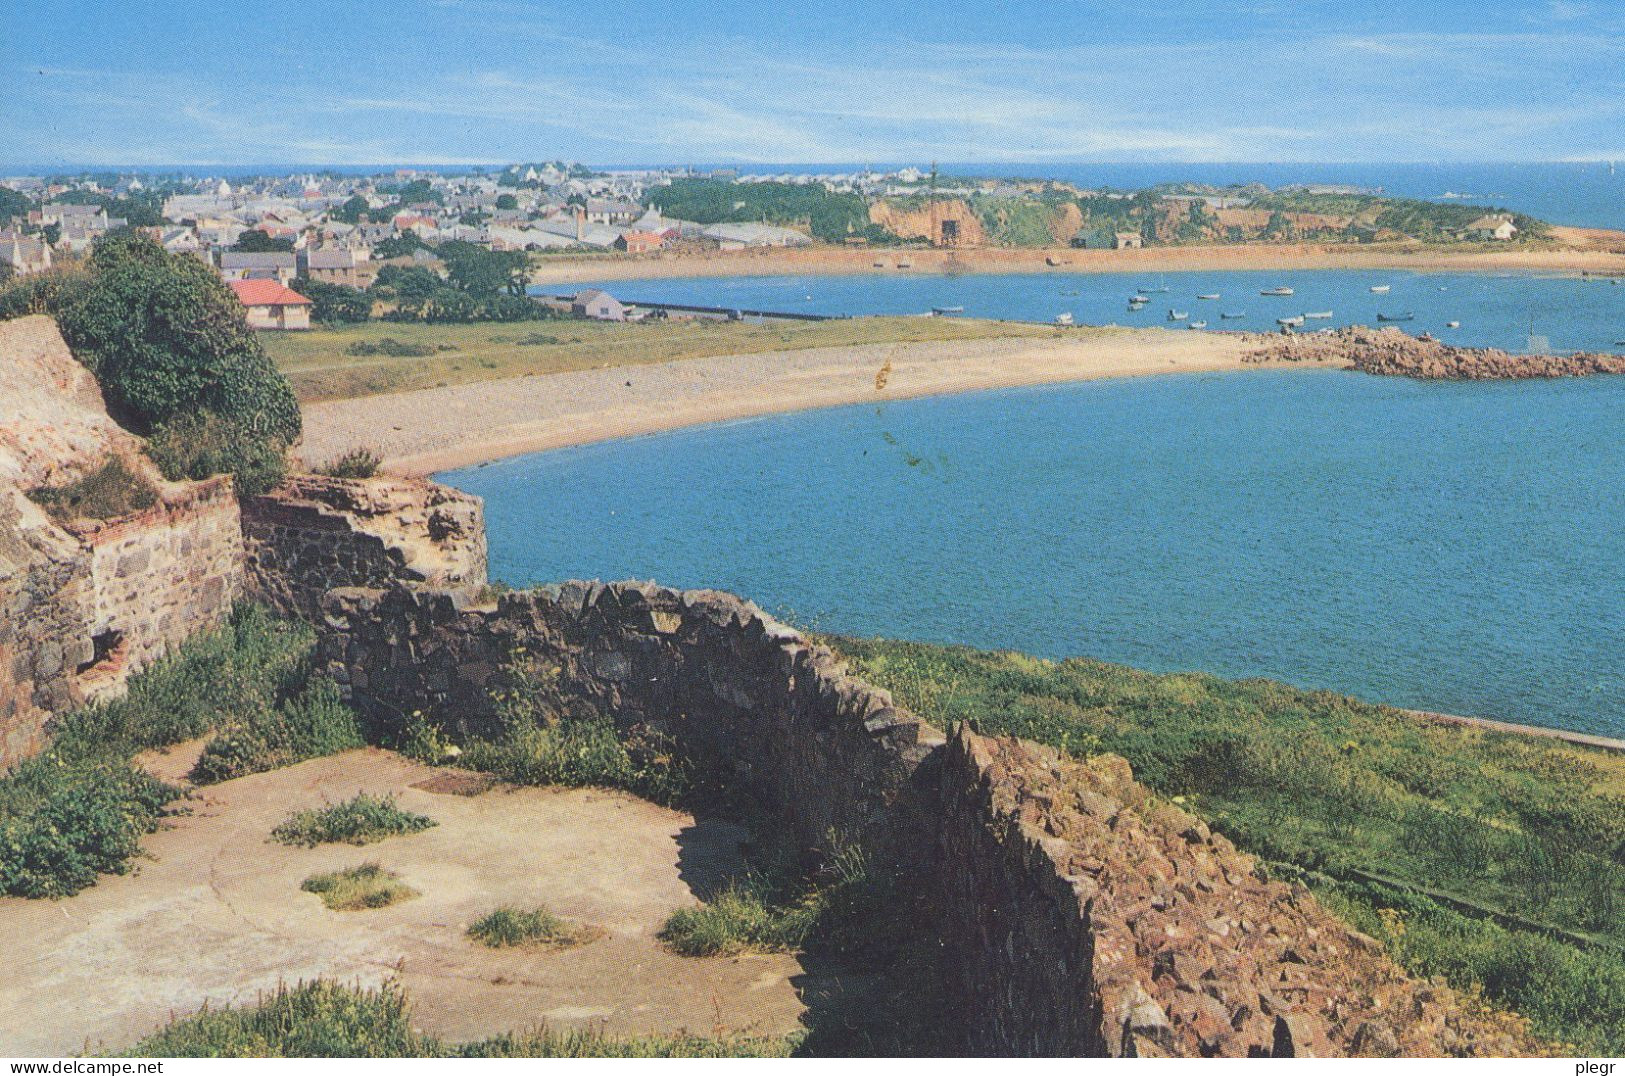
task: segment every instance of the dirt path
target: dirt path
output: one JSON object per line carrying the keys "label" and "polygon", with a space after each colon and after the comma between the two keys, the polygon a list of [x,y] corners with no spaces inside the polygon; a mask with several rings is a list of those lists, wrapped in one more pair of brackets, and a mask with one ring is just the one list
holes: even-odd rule
{"label": "dirt path", "polygon": [[[781,1033],[794,1028],[803,1009],[797,987],[815,986],[791,956],[692,959],[671,955],[653,937],[667,916],[736,865],[741,832],[729,824],[701,821],[621,794],[584,790],[520,789],[469,797],[435,794],[412,787],[437,772],[386,752],[364,749],[202,789],[186,814],[143,843],[149,857],[134,875],[107,878],[72,899],[54,902],[0,897],[0,935],[6,942],[6,971],[0,978],[0,1056],[59,1056],[89,1049],[116,1050],[201,1005],[250,1004],[263,992],[321,975],[371,985],[396,973],[413,998],[415,1025],[455,1041],[533,1027],[587,1025],[619,1032],[731,1029]],[[403,807],[437,819],[435,829],[365,847],[292,848],[266,841],[270,830],[293,810],[347,798],[359,791],[396,792]],[[568,951],[488,950],[463,935],[467,923],[502,903],[547,907],[567,919],[603,926],[608,936]],[[309,875],[370,860],[395,870],[423,896],[388,908],[358,912],[332,912],[298,886]]]}
{"label": "dirt path", "polygon": [[301,455],[309,462],[329,459],[363,445],[383,455],[390,469],[408,473],[427,473],[513,455],[758,415],[993,388],[1120,376],[1260,368],[1241,357],[1262,339],[1254,335],[1149,329],[1083,329],[1058,332],[1052,337],[866,345],[696,359],[633,368],[625,367],[516,378],[307,405]]}

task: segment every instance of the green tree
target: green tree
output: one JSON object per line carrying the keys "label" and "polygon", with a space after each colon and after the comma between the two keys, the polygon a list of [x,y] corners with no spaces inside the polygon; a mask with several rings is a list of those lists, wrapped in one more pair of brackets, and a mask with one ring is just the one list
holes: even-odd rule
{"label": "green tree", "polygon": [[455,240],[440,244],[436,252],[446,265],[449,280],[455,286],[473,296],[486,297],[500,294],[523,295],[528,257],[521,251],[492,251],[472,243]]}
{"label": "green tree", "polygon": [[356,194],[349,199],[336,209],[330,212],[331,219],[352,224],[358,223],[363,215],[369,213],[369,205],[365,198]]}
{"label": "green tree", "polygon": [[254,253],[289,253],[293,251],[293,240],[289,238],[276,238],[259,229],[251,229],[242,233],[231,249],[235,252]]}
{"label": "green tree", "polygon": [[514,210],[518,208],[517,198],[514,195],[505,193],[498,196],[495,205],[498,210]]}
{"label": "green tree", "polygon": [[0,186],[0,223],[12,218],[25,218],[28,212],[34,208],[34,202],[23,194],[8,187]]}
{"label": "green tree", "polygon": [[176,450],[185,448],[185,439],[164,438],[166,428],[181,422],[212,421],[227,449],[207,457],[154,453],[169,478],[199,478],[227,469],[239,475],[243,492],[259,492],[278,478],[281,454],[301,432],[300,412],[291,388],[266,355],[246,321],[242,305],[207,265],[192,257],[170,254],[146,237],[122,228],[97,240],[89,259],[87,284],[64,292],[59,309],[53,311],[73,354],[95,374],[112,409],[129,426]]}
{"label": "green tree", "polygon": [[311,318],[326,323],[360,323],[369,320],[373,301],[367,294],[350,287],[302,277],[295,281],[294,289],[312,301]]}

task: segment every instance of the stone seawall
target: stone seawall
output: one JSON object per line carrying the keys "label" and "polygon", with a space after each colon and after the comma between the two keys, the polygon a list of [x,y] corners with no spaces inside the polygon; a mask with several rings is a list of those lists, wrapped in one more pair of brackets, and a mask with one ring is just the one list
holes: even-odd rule
{"label": "stone seawall", "polygon": [[477,497],[424,480],[392,478],[346,479],[310,474],[293,475],[268,495],[244,500],[243,523],[250,592],[282,614],[312,619],[319,615],[322,595],[335,586],[388,586],[400,581],[444,588],[478,588],[486,582],[487,555],[482,502]]}
{"label": "stone seawall", "polygon": [[409,589],[336,589],[324,600],[318,653],[352,700],[379,721],[404,720],[412,710],[464,735],[489,730],[491,690],[504,686],[503,665],[517,651],[557,671],[560,688],[592,699],[625,724],[648,723],[672,735],[679,748],[721,767],[779,817],[804,849],[823,845],[831,835],[865,842],[876,865],[895,871],[937,914],[917,926],[940,940],[949,1009],[961,1018],[943,1048],[988,1055],[1115,1056],[1499,1055],[1541,1053],[1518,1019],[1484,1014],[1451,991],[1409,979],[1372,940],[1342,925],[1303,889],[1265,880],[1254,861],[1194,817],[1153,797],[1114,755],[1078,762],[1037,744],[957,731],[951,741],[877,689],[848,675],[838,657],[739,598],[713,591],[677,592],[652,585],[569,583],[478,605],[462,594]]}
{"label": "stone seawall", "polygon": [[830,836],[865,840],[903,866],[929,857],[919,766],[944,739],[941,733],[893,705],[889,694],[850,677],[835,655],[734,596],[712,591],[680,592],[647,584],[571,584],[503,596],[494,607],[472,607],[463,595],[409,590],[340,589],[327,596],[321,623],[320,657],[358,706],[385,720],[415,709],[462,734],[484,732],[491,713],[489,691],[500,684],[501,668],[516,648],[558,669],[560,687],[592,699],[624,724],[645,723],[668,733],[687,751],[720,768],[778,812],[803,849],[823,846]]}

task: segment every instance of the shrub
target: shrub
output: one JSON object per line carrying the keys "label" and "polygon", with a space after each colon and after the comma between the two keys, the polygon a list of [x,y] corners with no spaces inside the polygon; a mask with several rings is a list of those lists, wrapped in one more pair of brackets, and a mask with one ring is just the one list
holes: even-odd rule
{"label": "shrub", "polygon": [[319,895],[327,908],[334,910],[368,910],[380,908],[414,898],[420,894],[402,881],[399,876],[374,861],[337,872],[314,875],[301,884],[302,891]]}
{"label": "shrub", "polygon": [[216,474],[229,473],[234,475],[237,492],[245,496],[261,495],[274,488],[286,474],[284,446],[279,439],[265,437],[234,420],[213,414],[201,413],[180,417],[156,427],[147,441],[147,451],[167,480],[201,480]]}
{"label": "shrub", "polygon": [[337,685],[325,677],[316,678],[272,707],[252,713],[221,731],[203,748],[191,776],[200,783],[213,783],[363,746],[364,741],[353,712],[343,704]]}
{"label": "shrub", "polygon": [[321,466],[316,468],[316,473],[332,477],[352,479],[363,479],[375,477],[382,462],[381,456],[367,448],[355,448]]}
{"label": "shrub", "polygon": [[469,926],[467,932],[469,936],[492,948],[514,947],[527,945],[566,948],[593,940],[602,932],[590,927],[573,926],[543,908],[523,910],[505,906],[492,911]]}
{"label": "shrub", "polygon": [[392,337],[384,337],[375,342],[365,341],[356,341],[346,346],[344,354],[355,357],[371,357],[376,356],[399,357],[426,357],[435,354],[435,347],[427,344],[417,344],[399,341]]}
{"label": "shrub", "polygon": [[131,470],[121,457],[114,456],[96,471],[68,485],[55,487],[38,487],[27,494],[59,522],[69,522],[75,519],[107,520],[124,516],[149,508],[158,500],[157,490],[146,478]]}
{"label": "shrub", "polygon": [[819,910],[816,899],[789,905],[776,905],[769,902],[758,887],[746,882],[732,884],[700,907],[679,909],[669,917],[659,936],[673,951],[686,956],[729,955],[747,951],[764,952],[793,952],[803,947],[817,923]]}
{"label": "shrub", "polygon": [[544,346],[555,345],[563,343],[562,338],[551,334],[535,333],[530,333],[515,340],[516,346]]}
{"label": "shrub", "polygon": [[297,812],[272,830],[272,838],[281,843],[312,848],[323,843],[344,843],[363,845],[395,836],[417,833],[437,825],[432,818],[398,808],[394,796],[373,796],[362,793],[343,803]]}

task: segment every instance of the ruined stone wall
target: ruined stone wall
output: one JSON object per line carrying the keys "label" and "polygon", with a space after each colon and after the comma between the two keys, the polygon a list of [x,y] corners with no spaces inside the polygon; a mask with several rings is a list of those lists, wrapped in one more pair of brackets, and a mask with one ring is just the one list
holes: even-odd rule
{"label": "ruined stone wall", "polygon": [[1409,978],[1376,943],[1328,913],[1305,888],[1266,880],[1255,862],[1199,820],[1137,785],[1124,759],[1106,754],[1082,763],[1025,740],[983,738],[960,729],[942,754],[940,875],[945,970],[951,975],[951,1010],[963,1016],[969,1049],[982,1054],[1154,1056],[1518,1056],[1542,1053],[1519,1019],[1487,1014],[1454,992]]}
{"label": "ruined stone wall", "polygon": [[740,599],[714,591],[679,592],[650,585],[571,583],[502,597],[495,607],[472,608],[458,595],[407,590],[342,590],[330,594],[322,618],[321,658],[357,704],[384,718],[417,709],[465,734],[483,731],[497,672],[515,648],[560,670],[561,686],[595,700],[625,724],[644,722],[669,734],[686,750],[730,771],[732,777],[778,811],[804,849],[822,845],[831,832],[844,839],[866,839],[900,861],[928,853],[919,766],[944,738],[936,730],[893,706],[890,694],[849,677],[834,655]]}
{"label": "ruined stone wall", "polygon": [[477,497],[424,480],[399,478],[345,479],[304,473],[290,477],[269,495],[244,500],[243,519],[250,591],[280,613],[311,619],[319,615],[321,596],[334,587],[363,586],[386,587],[400,581],[444,588],[478,588],[486,582],[487,555],[482,502]]}

